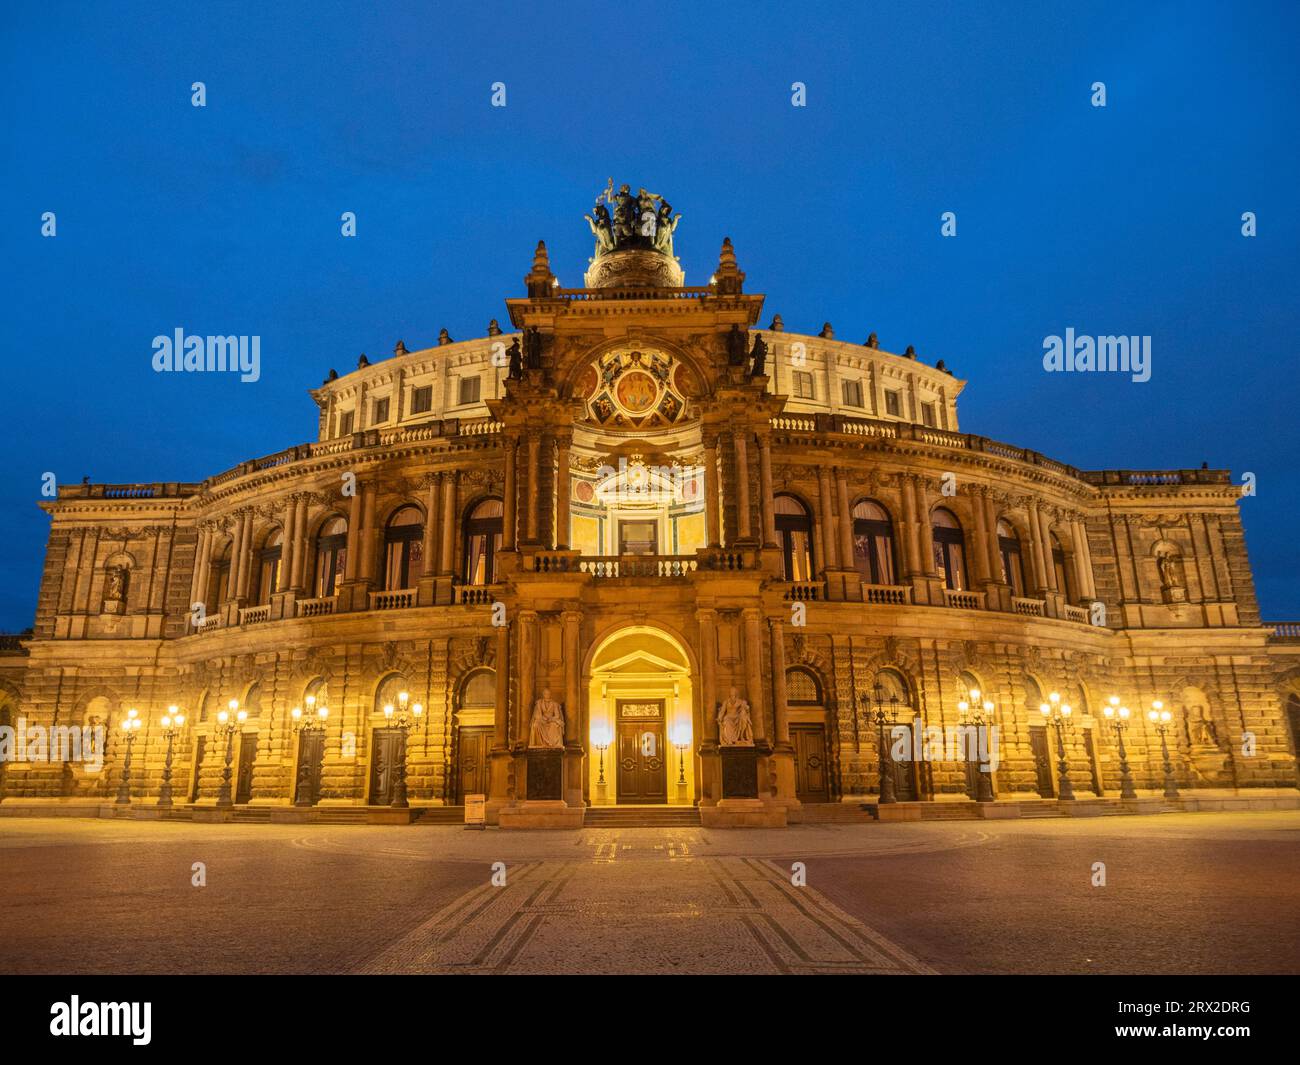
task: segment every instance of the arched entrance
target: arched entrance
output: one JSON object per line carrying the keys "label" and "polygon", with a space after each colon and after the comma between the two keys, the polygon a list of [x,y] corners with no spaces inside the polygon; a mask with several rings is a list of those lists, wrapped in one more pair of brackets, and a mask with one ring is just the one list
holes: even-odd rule
{"label": "arched entrance", "polygon": [[590,769],[589,791],[593,805],[692,805],[696,799],[696,734],[693,690],[689,655],[674,636],[654,627],[632,626],[611,634],[596,647],[589,666]]}

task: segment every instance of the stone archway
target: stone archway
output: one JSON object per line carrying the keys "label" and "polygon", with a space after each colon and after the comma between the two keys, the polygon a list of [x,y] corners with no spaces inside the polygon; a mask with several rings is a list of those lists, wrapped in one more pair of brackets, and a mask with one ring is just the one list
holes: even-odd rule
{"label": "stone archway", "polygon": [[588,784],[592,805],[693,805],[698,797],[696,757],[699,729],[696,714],[690,655],[676,637],[661,629],[649,626],[627,626],[607,635],[596,647],[590,658],[588,689],[591,752]]}

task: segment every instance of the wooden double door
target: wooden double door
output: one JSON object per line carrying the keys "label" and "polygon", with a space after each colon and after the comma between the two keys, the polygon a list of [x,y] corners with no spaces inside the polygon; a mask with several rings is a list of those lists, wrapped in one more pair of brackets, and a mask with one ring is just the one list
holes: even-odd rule
{"label": "wooden double door", "polygon": [[298,805],[315,805],[320,799],[322,772],[325,741],[324,729],[305,729],[299,733],[298,752],[298,764],[296,776],[294,802]]}
{"label": "wooden double door", "polygon": [[790,728],[790,738],[794,748],[796,797],[803,803],[825,803],[831,800],[829,769],[825,726],[819,723],[797,724],[791,723]]}
{"label": "wooden double door", "polygon": [[[667,802],[667,772],[668,760],[665,744],[663,703],[636,703],[619,701],[618,708],[616,778],[616,802],[620,804],[659,804]],[[648,716],[650,708],[657,706],[658,717]],[[645,711],[647,716],[632,716],[639,711]]]}
{"label": "wooden double door", "polygon": [[493,726],[460,726],[457,735],[457,751],[456,788],[453,800],[456,804],[464,804],[467,795],[488,793],[490,778],[490,754],[494,732]]}
{"label": "wooden double door", "polygon": [[398,773],[405,758],[405,732],[399,728],[381,727],[373,730],[373,749],[370,770],[369,804],[373,806],[391,805],[394,795]]}

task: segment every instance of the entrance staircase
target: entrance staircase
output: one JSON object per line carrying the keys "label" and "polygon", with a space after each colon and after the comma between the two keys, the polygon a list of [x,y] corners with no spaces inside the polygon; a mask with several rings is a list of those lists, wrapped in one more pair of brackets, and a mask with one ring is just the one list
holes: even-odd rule
{"label": "entrance staircase", "polygon": [[585,812],[584,828],[620,828],[627,827],[672,828],[700,827],[701,823],[698,807],[689,806],[648,805],[621,805],[613,806],[588,807]]}

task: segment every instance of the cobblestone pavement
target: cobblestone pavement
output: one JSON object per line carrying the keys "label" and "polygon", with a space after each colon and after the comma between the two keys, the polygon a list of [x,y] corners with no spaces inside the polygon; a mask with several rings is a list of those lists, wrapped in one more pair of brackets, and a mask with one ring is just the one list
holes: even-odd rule
{"label": "cobblestone pavement", "polygon": [[[0,973],[537,972],[627,973],[1300,972],[1300,812],[1260,812],[1011,822],[799,826],[783,831],[715,831],[700,829],[606,829],[539,833],[467,832],[460,828],[237,825],[49,819],[0,819]],[[196,861],[204,864],[206,887],[191,886]],[[1097,862],[1105,863],[1106,887],[1093,887]],[[505,885],[493,885],[494,863],[504,863]],[[796,886],[797,862],[806,872],[807,886]]]}

